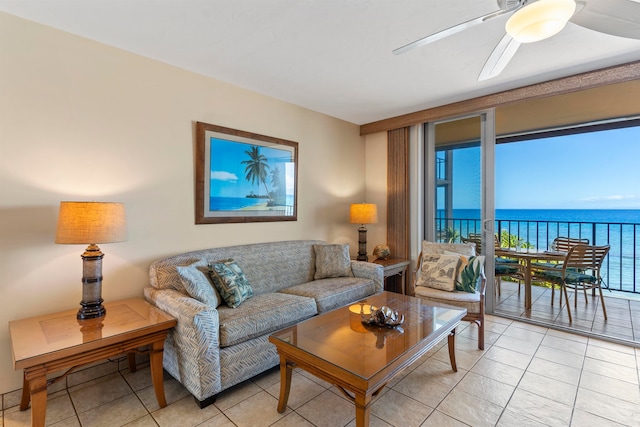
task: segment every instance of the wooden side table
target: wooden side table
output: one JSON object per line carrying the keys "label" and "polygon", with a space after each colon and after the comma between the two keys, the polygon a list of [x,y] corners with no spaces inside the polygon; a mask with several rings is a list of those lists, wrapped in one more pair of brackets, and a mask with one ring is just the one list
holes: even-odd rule
{"label": "wooden side table", "polygon": [[383,275],[385,280],[385,290],[390,290],[388,284],[388,279],[394,276],[399,275],[401,284],[401,293],[406,296],[406,272],[409,265],[409,260],[398,258],[390,258],[386,260],[377,259],[370,262],[379,264],[383,266],[384,271]]}
{"label": "wooden side table", "polygon": [[[124,353],[128,355],[130,370],[135,371],[134,353],[148,352],[150,356],[151,373],[155,394],[160,407],[166,407],[163,383],[163,370],[162,363],[164,342],[169,330],[176,325],[177,320],[139,298],[134,298],[105,304],[107,314],[101,318],[86,320],[76,320],[77,309],[19,320],[9,322],[14,364],[14,369],[24,369],[23,389],[20,410],[26,410],[31,402],[32,411],[31,418],[33,427],[41,427],[45,425],[47,394],[47,386],[65,377],[80,366]],[[64,370],[67,372],[56,378],[47,380],[47,374]],[[144,351],[137,350],[148,345],[148,350]]]}

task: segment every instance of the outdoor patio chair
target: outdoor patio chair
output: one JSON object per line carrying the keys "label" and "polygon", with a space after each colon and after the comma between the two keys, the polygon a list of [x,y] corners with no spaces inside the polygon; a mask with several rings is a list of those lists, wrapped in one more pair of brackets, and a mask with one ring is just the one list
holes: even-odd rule
{"label": "outdoor patio chair", "polygon": [[538,270],[534,277],[541,279],[554,285],[560,286],[565,298],[569,321],[572,322],[572,319],[567,289],[574,289],[574,306],[577,310],[577,297],[578,291],[583,290],[585,297],[585,302],[588,303],[586,289],[598,289],[604,317],[607,320],[606,308],[601,286],[601,266],[610,249],[610,245],[604,246],[576,245],[570,248],[564,261],[561,268]]}
{"label": "outdoor patio chair", "polygon": [[[589,239],[574,238],[559,236],[554,239],[551,245],[551,251],[568,253],[573,246],[580,244],[585,245],[589,245]],[[558,269],[562,267],[562,265],[556,262],[544,261],[535,261],[531,263],[534,276],[537,271],[549,269]],[[552,295],[551,300],[551,305],[554,305],[555,295],[555,288],[554,284],[551,284]],[[560,293],[560,300],[562,299],[562,295]]]}
{"label": "outdoor patio chair", "polygon": [[413,281],[413,295],[435,305],[442,305],[458,307],[467,309],[467,315],[461,320],[475,323],[478,327],[478,348],[484,350],[484,323],[486,278],[483,271],[484,257],[478,257],[481,266],[479,280],[475,292],[468,292],[456,290],[451,291],[434,288],[430,283],[425,283],[420,278],[422,272],[423,256],[432,255],[439,255],[455,253],[468,259],[476,255],[474,243],[466,243],[459,244],[451,243],[434,243],[425,241],[422,245],[422,250],[419,255]]}

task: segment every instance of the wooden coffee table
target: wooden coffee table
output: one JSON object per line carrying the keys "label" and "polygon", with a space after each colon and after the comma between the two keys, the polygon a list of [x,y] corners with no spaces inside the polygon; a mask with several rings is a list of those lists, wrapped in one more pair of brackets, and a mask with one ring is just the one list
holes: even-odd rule
{"label": "wooden coffee table", "polygon": [[[80,366],[116,355],[127,353],[130,371],[135,371],[135,353],[140,353],[139,348],[149,346],[151,373],[155,394],[160,407],[166,406],[163,384],[163,352],[164,342],[169,330],[176,325],[176,319],[161,311],[140,298],[126,300],[104,304],[107,310],[105,317],[88,320],[76,320],[77,309],[19,320],[9,322],[14,364],[14,369],[24,369],[23,389],[20,410],[26,410],[31,400],[32,414],[32,426],[36,427],[45,426],[47,394],[47,386],[61,379]],[[47,374],[66,370],[63,375],[54,379],[47,379]]]}
{"label": "wooden coffee table", "polygon": [[[281,386],[278,407],[280,413],[285,412],[291,385],[292,368],[299,367],[328,382],[336,385],[356,406],[356,427],[369,426],[369,416],[372,400],[390,380],[434,346],[447,335],[451,368],[457,372],[455,357],[455,328],[466,314],[466,309],[443,308],[427,305],[421,299],[390,292],[384,292],[363,300],[364,304],[355,304],[322,314],[272,334],[269,339],[277,348],[280,358]],[[360,311],[371,305],[376,307],[387,306],[405,315],[405,323],[399,328],[365,327],[360,320]]]}

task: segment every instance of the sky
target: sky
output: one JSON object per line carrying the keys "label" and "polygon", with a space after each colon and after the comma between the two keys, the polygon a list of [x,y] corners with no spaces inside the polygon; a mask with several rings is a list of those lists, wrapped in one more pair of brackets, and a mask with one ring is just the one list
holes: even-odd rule
{"label": "sky", "polygon": [[[495,174],[495,209],[640,209],[640,127],[625,128],[496,145]],[[480,163],[480,148],[470,148],[454,151],[454,208],[471,209],[480,207],[479,189]]]}
{"label": "sky", "polygon": [[[242,143],[215,138],[211,138],[211,154],[210,195],[214,197],[244,197],[252,192],[256,194],[265,195],[266,191],[263,184],[258,185],[257,181],[253,184],[245,179],[245,164],[240,163],[251,158],[244,152],[251,150],[251,144]],[[267,163],[272,169],[277,165],[282,173],[286,173],[287,193],[293,194],[294,178],[292,163],[283,164],[283,158],[292,159],[289,151],[260,146],[260,153],[269,159]],[[273,191],[270,178],[266,178],[269,191]]]}

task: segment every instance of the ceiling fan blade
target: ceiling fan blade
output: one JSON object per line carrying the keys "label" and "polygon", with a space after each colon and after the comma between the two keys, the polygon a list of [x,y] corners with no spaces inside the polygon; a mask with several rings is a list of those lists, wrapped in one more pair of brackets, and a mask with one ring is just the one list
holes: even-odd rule
{"label": "ceiling fan blade", "polygon": [[502,9],[488,14],[465,22],[435,33],[410,43],[394,50],[392,52],[397,55],[413,49],[436,41],[459,32],[497,17],[514,11],[515,9],[502,10]]}
{"label": "ceiling fan blade", "polygon": [[604,33],[625,38],[640,39],[640,3],[630,0],[577,0],[578,6],[584,6],[574,14],[570,21],[585,28]]}
{"label": "ceiling fan blade", "polygon": [[508,34],[505,35],[494,49],[485,64],[478,78],[478,81],[486,80],[494,77],[500,74],[515,54],[521,44],[514,39]]}

